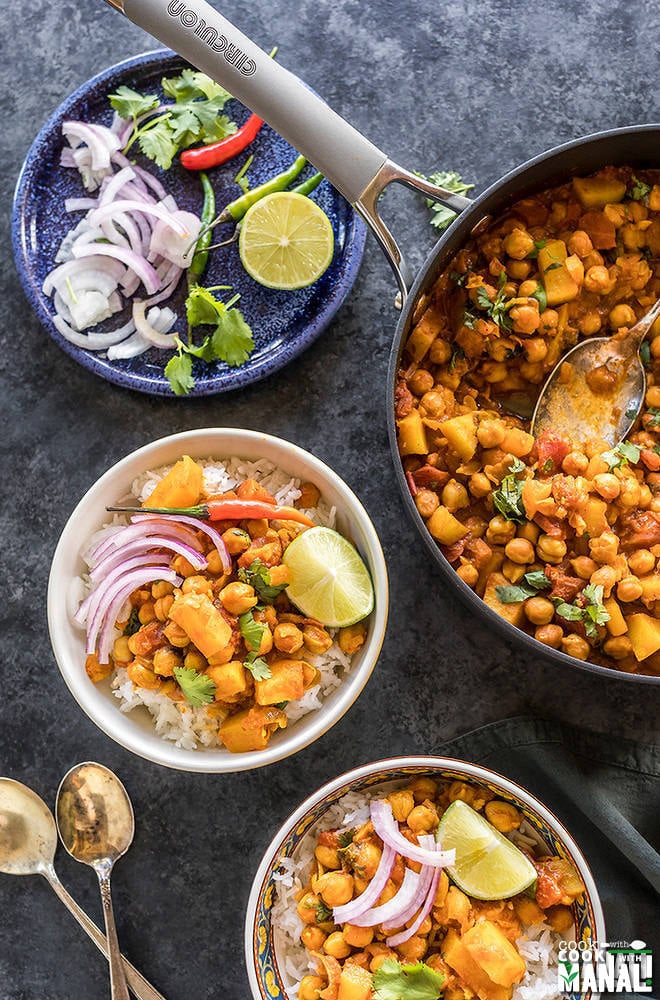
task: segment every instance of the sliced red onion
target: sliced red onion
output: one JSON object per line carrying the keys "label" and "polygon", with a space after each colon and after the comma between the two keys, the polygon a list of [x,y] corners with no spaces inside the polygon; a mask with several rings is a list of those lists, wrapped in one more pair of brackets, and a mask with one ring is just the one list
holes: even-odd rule
{"label": "sliced red onion", "polygon": [[[103,593],[95,613],[88,623],[87,630],[87,655],[94,652],[99,631],[106,620],[110,618],[111,626],[114,627],[114,622],[126,599],[132,592],[140,587],[159,579],[177,585],[182,579],[172,570],[160,566],[156,567],[151,567],[131,571],[123,576],[119,581],[115,580],[110,586],[103,588]],[[99,650],[99,662],[107,662],[107,658],[102,661]]]}
{"label": "sliced red onion", "polygon": [[57,288],[63,294],[70,294],[69,284],[75,293],[82,291],[94,290],[102,292],[104,295],[109,296],[117,289],[117,281],[113,276],[102,271],[98,271],[93,268],[88,268],[71,276],[68,282],[58,282]]}
{"label": "sliced red onion", "polygon": [[80,246],[75,245],[72,249],[75,258],[98,255],[108,256],[121,262],[136,274],[143,283],[148,294],[153,294],[160,289],[160,280],[154,268],[140,255],[123,247],[119,247],[111,244],[96,244]]}
{"label": "sliced red onion", "polygon": [[91,225],[101,225],[105,220],[110,219],[120,213],[139,211],[147,215],[153,216],[179,235],[191,241],[195,238],[201,224],[199,218],[192,213],[182,213],[169,211],[160,205],[136,200],[121,199],[110,203],[105,202],[89,214],[89,221]]}
{"label": "sliced red onion", "polygon": [[167,285],[159,293],[144,300],[145,306],[155,305],[170,298],[177,286],[184,272],[183,269],[173,266],[173,276]]}
{"label": "sliced red onion", "polygon": [[[213,543],[220,556],[222,563],[224,572],[229,573],[232,569],[232,563],[230,554],[219,531],[204,521],[195,518],[178,514],[166,519],[170,520],[176,517],[176,521],[193,527],[207,535]],[[155,519],[159,519],[160,515],[148,514],[136,514],[131,519],[134,523],[140,520]]]}
{"label": "sliced red onion", "polygon": [[418,887],[421,879],[421,875],[406,867],[403,880],[396,894],[385,903],[372,907],[361,914],[351,919],[350,923],[364,927],[370,927],[382,924],[387,924],[391,926],[400,926],[400,914],[404,912],[418,896]]}
{"label": "sliced red onion", "polygon": [[60,166],[67,168],[76,168],[77,166],[76,161],[74,157],[72,148],[69,146],[64,146],[60,155]]}
{"label": "sliced red onion", "polygon": [[399,832],[398,825],[393,816],[391,805],[385,798],[371,801],[370,808],[371,818],[375,831],[383,841],[405,857],[423,864],[438,868],[446,867],[455,864],[455,849],[444,852],[425,849],[417,845],[413,845]]}
{"label": "sliced red onion", "polygon": [[153,191],[160,201],[162,201],[170,197],[161,182],[147,170],[139,166],[135,166],[135,171],[138,177]]}
{"label": "sliced red onion", "polygon": [[83,349],[94,351],[103,351],[119,343],[134,331],[134,324],[132,320],[116,330],[97,334],[92,332],[85,334],[74,331],[64,318],[56,313],[52,318],[53,324],[61,335],[71,343]]}
{"label": "sliced red onion", "polygon": [[[425,901],[417,917],[410,927],[403,930],[399,933],[386,938],[386,942],[387,946],[393,948],[405,942],[415,935],[428,915],[432,908],[441,874],[441,869],[436,869],[433,873],[431,883],[428,889]],[[405,922],[411,918],[407,917],[402,921]]]}
{"label": "sliced red onion", "polygon": [[195,243],[201,230],[201,219],[192,213],[179,210],[169,214],[165,220],[158,220],[153,230],[150,246],[150,250],[154,253],[159,253],[165,258],[183,268],[190,267],[194,253]]}
{"label": "sliced red onion", "polygon": [[64,204],[66,213],[69,213],[80,211],[88,211],[97,207],[97,199],[81,197],[79,198],[66,198]]}
{"label": "sliced red onion", "polygon": [[65,282],[68,277],[72,281],[74,276],[92,268],[100,270],[113,276],[117,282],[121,280],[126,270],[122,263],[99,255],[97,260],[93,260],[94,254],[89,254],[89,259],[83,260],[72,259],[54,269],[45,279],[41,289],[48,297],[54,288]]}
{"label": "sliced red onion", "polygon": [[[148,549],[166,549],[186,558],[195,569],[200,570],[206,568],[207,562],[199,552],[177,538],[162,534],[149,537],[148,544]],[[139,538],[128,543],[119,551],[106,555],[90,572],[89,577],[92,582],[96,583],[103,579],[108,573],[130,556],[145,551],[145,541]]]}
{"label": "sliced red onion", "polygon": [[144,552],[127,560],[110,572],[101,583],[91,591],[80,604],[74,616],[77,624],[84,625],[88,617],[93,617],[102,595],[104,588],[109,588],[115,581],[128,572],[146,566],[160,565],[169,569],[170,555],[156,552],[152,553]]}
{"label": "sliced red onion", "polygon": [[[398,924],[391,924],[383,928],[385,930],[395,929],[402,926],[415,916],[426,897],[435,872],[440,871],[440,869],[435,869],[430,866],[422,865],[420,873],[421,877],[418,886],[418,890],[409,907],[403,912],[398,915]],[[431,850],[435,849],[435,838],[429,835],[419,837],[420,845]]]}
{"label": "sliced red onion", "polygon": [[[110,607],[102,624],[98,645],[98,653],[99,663],[108,663],[113,644],[113,638],[116,626],[116,621],[134,589],[127,587],[119,593]],[[176,586],[183,582],[182,578],[172,573],[173,579],[168,579],[167,574],[171,571],[165,570],[162,574],[156,577],[157,580],[165,580]]]}
{"label": "sliced red onion", "polygon": [[76,121],[67,121],[62,124],[62,130],[74,149],[83,142],[88,146],[91,156],[91,167],[95,171],[108,167],[110,163],[110,153],[120,148],[117,136],[104,126],[98,126]]}
{"label": "sliced red onion", "polygon": [[[150,323],[145,314],[145,310],[146,306],[144,301],[135,301],[133,304],[132,316],[137,330],[143,338],[149,341],[153,345],[165,349],[174,349],[179,335],[175,333],[161,333]],[[176,321],[176,316],[172,314],[173,317],[170,326]]]}
{"label": "sliced red onion", "polygon": [[138,333],[134,334],[118,344],[108,347],[107,356],[110,361],[130,359],[139,356],[152,348],[152,345],[147,341]]}
{"label": "sliced red onion", "polygon": [[98,201],[98,207],[103,206],[114,200],[123,187],[129,182],[137,177],[131,165],[126,165],[117,172],[108,178],[108,182],[103,188]]}
{"label": "sliced red onion", "polygon": [[338,925],[345,923],[355,923],[358,918],[372,907],[383,891],[391,874],[396,858],[396,851],[385,844],[378,868],[369,884],[361,894],[347,903],[333,908],[333,921]]}
{"label": "sliced red onion", "polygon": [[[160,535],[167,534],[178,535],[181,540],[200,553],[204,552],[203,548],[195,534],[184,525],[178,523],[178,517],[170,519],[160,515],[136,516],[132,520],[132,524],[119,526],[117,530],[103,537],[87,556],[87,561],[90,567],[95,568],[102,558],[111,552],[116,552],[128,543],[137,538],[148,540],[149,536],[155,534]],[[138,524],[138,517],[142,519]]]}

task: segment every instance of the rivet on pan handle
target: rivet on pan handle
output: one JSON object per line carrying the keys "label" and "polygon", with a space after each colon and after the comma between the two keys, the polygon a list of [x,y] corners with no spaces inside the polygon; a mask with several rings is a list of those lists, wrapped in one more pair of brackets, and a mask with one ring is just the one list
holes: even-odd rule
{"label": "rivet on pan handle", "polygon": [[389,182],[397,181],[418,190],[460,212],[470,204],[469,200],[428,183],[390,161],[387,156],[308,88],[303,82],[264,52],[204,0],[106,0],[110,5],[220,83],[242,103],[266,121],[299,152],[306,157],[355,208],[370,226],[394,269],[403,299],[407,296],[411,275],[398,246],[377,212],[377,199]]}

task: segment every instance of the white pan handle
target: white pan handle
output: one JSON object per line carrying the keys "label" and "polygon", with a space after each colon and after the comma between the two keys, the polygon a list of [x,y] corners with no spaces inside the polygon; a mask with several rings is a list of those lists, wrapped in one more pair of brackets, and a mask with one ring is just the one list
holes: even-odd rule
{"label": "white pan handle", "polygon": [[404,298],[411,281],[399,248],[377,213],[377,198],[386,185],[396,180],[423,191],[459,212],[470,204],[469,200],[427,183],[389,161],[386,155],[306,87],[302,81],[265,53],[204,0],[107,0],[112,6],[221,84],[235,97],[266,121],[300,153],[305,156],[362,215],[375,233],[394,269]]}

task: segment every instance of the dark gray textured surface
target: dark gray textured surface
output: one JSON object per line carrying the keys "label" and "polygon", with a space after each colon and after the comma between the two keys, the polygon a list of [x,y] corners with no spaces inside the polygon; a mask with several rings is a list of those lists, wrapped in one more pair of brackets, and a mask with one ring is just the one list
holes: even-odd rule
{"label": "dark gray textured surface", "polygon": [[[170,1000],[248,997],[242,954],[242,920],[253,871],[275,828],[304,795],[349,766],[392,753],[422,752],[474,726],[523,711],[650,741],[657,734],[658,692],[532,663],[472,619],[443,588],[398,500],[386,437],[384,383],[393,328],[393,280],[373,240],[349,302],[324,337],[287,370],[248,390],[195,402],[154,400],[106,385],[76,366],[45,337],[25,304],[9,252],[8,217],[13,186],[22,158],[39,126],[64,96],[100,68],[154,45],[152,41],[101,3],[21,1],[3,11],[1,164],[3,438],[2,577],[4,584],[0,703],[0,773],[24,780],[51,802],[60,777],[76,760],[97,759],[116,769],[133,797],[138,825],[134,846],[117,867],[114,880],[118,927],[124,950]],[[50,652],[45,619],[45,594],[50,557],[63,524],[80,496],[102,471],[132,449],[162,434],[216,423],[268,430],[308,448],[335,468],[362,497],[380,532],[391,570],[392,612],[382,660],[358,703],[337,727],[298,757],[262,771],[223,777],[196,777],[157,769],[116,747],[83,716],[63,685]],[[266,49],[279,43],[281,59],[394,158],[414,169],[455,168],[484,187],[516,163],[559,142],[607,127],[658,120],[658,6],[654,0],[581,4],[557,0],[536,7],[524,2],[399,0],[367,5],[350,0],[321,0],[316,4],[235,0],[222,11]],[[99,1000],[109,994],[104,963],[42,881],[0,877],[0,1000]],[[407,192],[388,199],[388,218],[418,266],[434,241],[420,200]],[[100,920],[94,875],[60,853],[57,868],[80,902]]]}

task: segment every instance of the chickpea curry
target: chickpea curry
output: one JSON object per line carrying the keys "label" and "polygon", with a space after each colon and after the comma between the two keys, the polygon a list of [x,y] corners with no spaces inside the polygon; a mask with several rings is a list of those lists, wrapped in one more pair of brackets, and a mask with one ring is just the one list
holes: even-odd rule
{"label": "chickpea curry", "polygon": [[[300,699],[321,680],[314,660],[337,642],[342,655],[353,656],[365,642],[366,625],[362,622],[330,632],[320,621],[304,616],[290,603],[285,591],[292,577],[282,558],[289,544],[313,523],[301,510],[317,507],[320,492],[313,483],[302,483],[296,508],[279,507],[271,494],[254,479],[246,479],[233,490],[207,500],[209,505],[236,510],[236,518],[216,520],[212,529],[193,519],[139,515],[129,527],[117,529],[118,554],[107,550],[113,539],[98,546],[97,570],[92,566],[91,576],[105,576],[109,642],[96,638],[93,591],[80,608],[88,629],[87,675],[96,683],[123,667],[134,687],[163,695],[180,705],[181,712],[201,708],[217,725],[217,738],[232,753],[265,749],[274,732],[287,727],[286,705]],[[148,499],[149,505],[168,509],[198,504],[203,494],[202,467],[185,455],[162,479]],[[112,567],[123,558],[127,583],[113,581],[118,571]],[[256,519],[249,514],[261,506],[265,515]]]}
{"label": "chickpea curry", "polygon": [[[299,893],[297,911],[304,925],[300,941],[319,963],[317,973],[303,976],[297,1000],[371,1000],[397,962],[409,969],[411,963],[421,963],[436,975],[444,1000],[509,1000],[528,970],[517,944],[531,926],[542,924],[565,935],[574,924],[573,903],[586,889],[570,861],[556,857],[528,857],[537,876],[529,892],[502,899],[475,899],[465,893],[441,870],[431,888],[428,902],[416,919],[404,911],[401,926],[367,922],[366,917],[342,920],[346,908],[369,892],[384,864],[388,845],[375,831],[373,818],[355,827],[322,831],[316,838],[309,881]],[[524,819],[519,810],[486,788],[460,781],[437,781],[430,777],[420,777],[389,793],[385,799],[400,837],[410,846],[434,841],[442,816],[457,799],[467,803],[501,833],[507,836],[520,829]],[[389,876],[376,900],[380,913],[405,890],[411,872],[419,873],[421,864],[397,852]]]}
{"label": "chickpea curry", "polygon": [[[462,580],[504,619],[546,645],[575,657],[627,672],[660,674],[660,319],[655,322],[642,349],[648,387],[642,412],[626,441],[613,448],[601,439],[578,441],[549,430],[533,438],[528,423],[541,386],[567,350],[587,336],[623,335],[660,297],[660,172],[611,167],[519,201],[466,245],[417,304],[397,380],[395,404],[399,449],[410,492],[426,527]],[[592,372],[593,387],[608,392],[612,373],[605,369]],[[561,377],[571,382],[570,363]]]}

